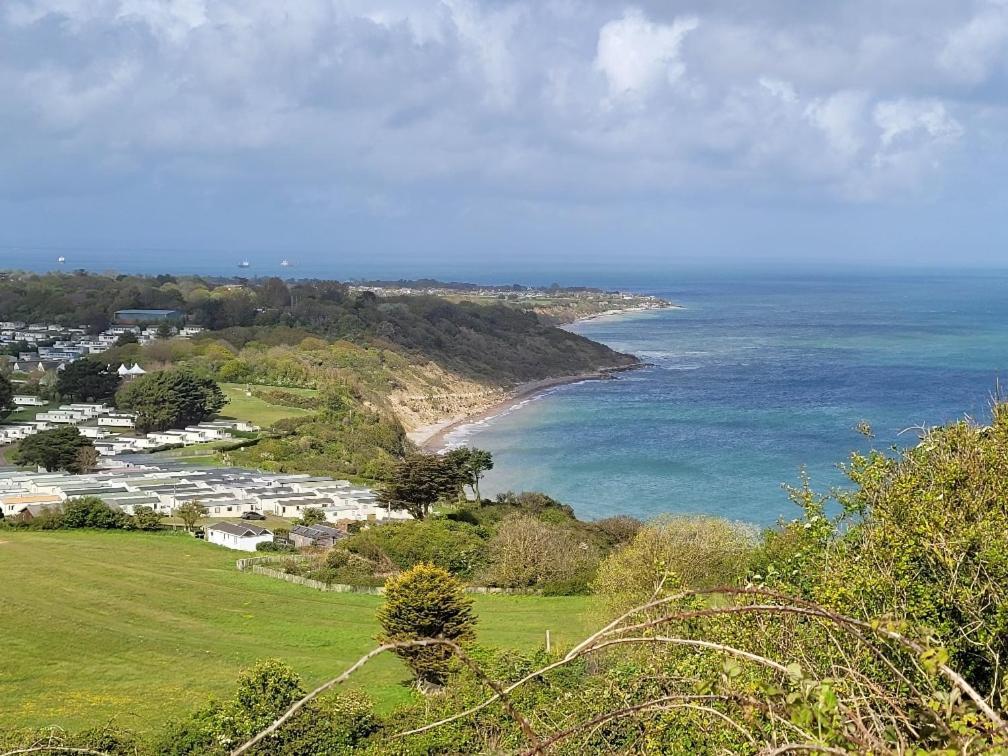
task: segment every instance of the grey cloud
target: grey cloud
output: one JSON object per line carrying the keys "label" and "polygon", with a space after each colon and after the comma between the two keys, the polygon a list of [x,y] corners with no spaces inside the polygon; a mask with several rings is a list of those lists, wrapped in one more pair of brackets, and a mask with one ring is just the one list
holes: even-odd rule
{"label": "grey cloud", "polygon": [[13,198],[29,182],[35,193],[67,194],[83,176],[102,185],[157,181],[224,191],[236,183],[261,185],[285,197],[391,196],[423,186],[462,206],[473,196],[604,202],[641,193],[673,197],[708,192],[740,196],[817,196],[821,202],[880,202],[940,184],[947,168],[971,153],[972,141],[1005,125],[998,104],[1008,24],[1004,2],[858,1],[847,3],[642,2],[621,7],[602,0],[447,0],[437,4],[389,0],[298,0],[9,0],[0,11],[0,107],[8,132],[0,151],[5,166],[0,191]]}

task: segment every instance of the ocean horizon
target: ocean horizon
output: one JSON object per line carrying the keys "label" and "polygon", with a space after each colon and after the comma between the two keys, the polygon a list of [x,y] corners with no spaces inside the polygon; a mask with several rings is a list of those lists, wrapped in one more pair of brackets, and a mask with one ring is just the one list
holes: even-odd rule
{"label": "ocean horizon", "polygon": [[[968,416],[983,421],[1008,365],[1008,276],[1001,273],[946,275],[768,277],[761,279],[701,278],[647,290],[683,306],[679,309],[617,315],[578,322],[574,331],[641,358],[646,365],[610,381],[589,381],[557,387],[516,403],[494,417],[457,428],[446,439],[450,445],[468,444],[492,451],[496,463],[482,488],[489,495],[509,490],[541,490],[574,507],[580,517],[597,518],[623,513],[648,518],[664,513],[710,514],[764,526],[798,515],[782,486],[800,484],[803,469],[816,490],[826,492],[847,482],[840,467],[852,452],[915,444],[918,426],[941,424]],[[875,435],[870,441],[857,429],[860,422],[869,422]]]}

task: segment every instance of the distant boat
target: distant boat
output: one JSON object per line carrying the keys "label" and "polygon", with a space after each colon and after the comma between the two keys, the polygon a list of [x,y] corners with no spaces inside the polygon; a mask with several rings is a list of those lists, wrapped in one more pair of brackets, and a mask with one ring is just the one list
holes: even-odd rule
{"label": "distant boat", "polygon": [[243,259],[238,265],[239,268],[248,268],[250,267],[250,263],[248,259]]}
{"label": "distant boat", "polygon": [[65,256],[60,256],[56,259],[58,263],[62,264],[66,262],[66,260]]}
{"label": "distant boat", "polygon": [[281,267],[290,267],[291,263],[288,259],[284,259],[280,262]]}

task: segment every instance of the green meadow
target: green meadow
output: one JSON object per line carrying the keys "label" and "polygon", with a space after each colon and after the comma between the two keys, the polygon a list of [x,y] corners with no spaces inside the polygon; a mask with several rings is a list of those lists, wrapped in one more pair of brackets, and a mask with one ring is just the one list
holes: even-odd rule
{"label": "green meadow", "polygon": [[[246,396],[246,384],[223,383],[219,385],[229,400],[221,412],[221,417],[245,420],[266,428],[278,420],[290,417],[299,417],[311,414],[309,410],[281,405],[271,404],[255,396]],[[284,391],[308,395],[317,395],[317,390],[285,388]],[[261,386],[257,388],[271,388]]]}
{"label": "green meadow", "polygon": [[[121,532],[0,530],[0,569],[5,581],[0,597],[0,630],[3,640],[0,686],[0,727],[56,725],[73,729],[115,721],[118,725],[142,732],[155,729],[167,718],[183,715],[212,697],[230,695],[238,671],[260,658],[277,657],[292,665],[310,686],[337,674],[375,645],[375,611],[382,598],[368,595],[324,593],[265,577],[236,571],[234,561],[242,555],[181,534],[148,534]],[[480,644],[529,650],[541,645],[547,628],[558,646],[571,646],[597,624],[589,599],[577,597],[476,596]],[[363,668],[352,684],[368,692],[383,711],[410,697],[404,666],[392,656],[382,656]]]}

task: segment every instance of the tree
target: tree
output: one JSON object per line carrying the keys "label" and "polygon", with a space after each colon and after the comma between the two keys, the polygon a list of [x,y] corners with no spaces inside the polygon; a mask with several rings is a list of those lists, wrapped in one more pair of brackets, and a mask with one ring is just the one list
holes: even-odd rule
{"label": "tree", "polygon": [[81,473],[79,452],[83,449],[94,448],[91,440],[81,436],[76,427],[67,426],[56,430],[43,431],[23,439],[9,455],[10,460],[20,466],[40,466],[51,472],[62,470],[72,473]]}
{"label": "tree", "polygon": [[94,402],[106,400],[114,396],[119,386],[120,378],[115,372],[109,371],[106,365],[91,359],[81,359],[70,363],[58,375],[56,382],[56,391],[62,398],[82,402]]}
{"label": "tree", "polygon": [[173,333],[172,327],[168,323],[162,322],[157,328],[156,333],[157,339],[166,340],[172,337]]}
{"label": "tree", "polygon": [[[460,582],[444,569],[427,564],[421,563],[387,581],[385,587],[385,603],[379,608],[378,619],[383,631],[379,637],[380,642],[395,642],[431,638],[441,638],[464,643],[474,638],[476,622],[471,599],[466,595]],[[412,669],[420,687],[441,686],[454,668],[452,651],[442,645],[399,649],[398,653]]]}
{"label": "tree", "polygon": [[152,507],[144,505],[135,506],[133,517],[133,524],[136,529],[147,531],[159,529],[162,519],[162,515],[155,511]]}
{"label": "tree", "polygon": [[300,519],[299,524],[304,525],[312,525],[326,522],[326,515],[322,509],[315,507],[309,507],[304,510]]}
{"label": "tree", "polygon": [[426,454],[412,454],[395,466],[388,482],[381,488],[379,495],[382,502],[393,507],[404,508],[416,519],[422,519],[428,515],[434,503],[448,496],[455,494],[458,489],[458,471],[453,463],[438,455]]}
{"label": "tree", "polygon": [[183,504],[174,510],[174,515],[182,520],[188,531],[192,531],[197,523],[206,515],[206,508],[194,499]]}
{"label": "tree", "polygon": [[114,529],[122,528],[128,523],[128,518],[122,513],[112,509],[99,498],[90,496],[68,500],[63,506],[62,519],[63,528],[81,528]]}
{"label": "tree", "polygon": [[138,344],[138,339],[136,334],[131,331],[125,331],[124,333],[120,334],[115,343],[116,348],[132,344]]}
{"label": "tree", "polygon": [[479,482],[485,472],[493,469],[493,460],[490,452],[478,449],[471,449],[467,447],[461,447],[448,452],[445,456],[446,461],[453,465],[457,471],[461,482],[471,487],[476,500],[480,502],[481,498],[479,488]]}
{"label": "tree", "polygon": [[164,430],[200,422],[213,416],[226,404],[227,400],[220,388],[213,380],[199,376],[187,370],[171,370],[155,372],[138,378],[121,389],[116,396],[117,407],[135,412],[137,416],[136,425],[140,431]]}
{"label": "tree", "polygon": [[93,445],[89,446],[84,446],[78,449],[76,455],[76,461],[79,472],[84,473],[92,472],[97,468],[100,456],[98,452]]}
{"label": "tree", "polygon": [[0,418],[6,417],[10,412],[10,407],[13,396],[13,388],[9,379],[0,374]]}

